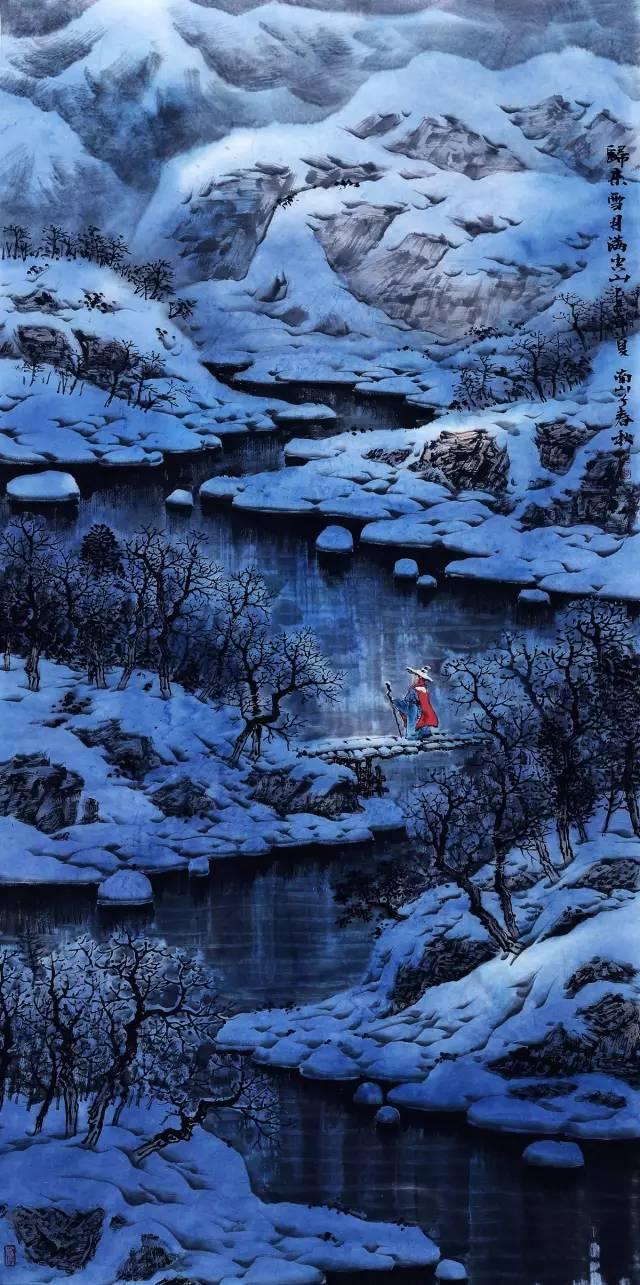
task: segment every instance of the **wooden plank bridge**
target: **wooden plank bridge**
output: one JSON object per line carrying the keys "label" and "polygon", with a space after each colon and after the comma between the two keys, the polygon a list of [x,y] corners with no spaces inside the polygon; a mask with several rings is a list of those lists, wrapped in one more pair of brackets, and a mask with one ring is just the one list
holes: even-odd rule
{"label": "wooden plank bridge", "polygon": [[348,760],[358,762],[376,759],[388,759],[400,756],[413,755],[437,751],[447,752],[467,748],[484,743],[484,738],[479,735],[460,733],[435,732],[420,740],[411,740],[399,735],[378,735],[328,738],[311,742],[298,748],[298,756],[316,758],[330,763]]}

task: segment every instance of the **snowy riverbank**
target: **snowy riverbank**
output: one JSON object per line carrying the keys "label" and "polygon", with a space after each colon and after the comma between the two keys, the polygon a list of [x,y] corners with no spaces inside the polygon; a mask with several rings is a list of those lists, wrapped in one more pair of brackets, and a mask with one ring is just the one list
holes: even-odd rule
{"label": "snowy riverbank", "polygon": [[494,1130],[597,1140],[640,1138],[640,1098],[636,1074],[640,949],[637,927],[637,902],[640,883],[640,842],[620,824],[614,832],[581,845],[575,860],[555,883],[526,881],[523,856],[512,852],[508,872],[524,886],[513,898],[522,937],[521,953],[501,957],[488,948],[486,933],[469,911],[465,895],[449,884],[423,894],[398,922],[385,926],[375,946],[364,982],[319,1004],[237,1015],[227,1023],[218,1039],[222,1047],[251,1053],[262,1067],[297,1068],[307,1078],[335,1081],[375,1081],[382,1086],[391,1105],[413,1111],[460,1112],[475,1126]]}
{"label": "snowy riverbank", "polygon": [[[242,478],[216,478],[202,489],[203,500],[231,501],[234,509],[245,516],[259,514],[324,522],[344,521],[358,529],[360,544],[395,551],[411,551],[425,571],[431,567],[434,554],[447,557],[445,575],[570,595],[592,594],[631,600],[638,597],[637,563],[640,538],[631,489],[640,482],[639,454],[631,452],[619,496],[606,468],[616,470],[613,383],[615,346],[609,343],[600,351],[592,379],[579,397],[565,396],[544,403],[529,403],[464,414],[450,413],[427,426],[394,432],[392,441],[383,429],[362,434],[345,433],[319,442],[292,441],[285,451],[294,468]],[[614,511],[627,493],[632,510],[628,523]],[[561,461],[558,455],[558,442],[567,441]]]}
{"label": "snowy riverbank", "polygon": [[[26,1285],[48,1285],[69,1268],[77,1285],[110,1285],[128,1269],[139,1279],[212,1281],[227,1285],[322,1285],[327,1271],[386,1271],[398,1266],[423,1270],[438,1261],[438,1249],[418,1228],[373,1222],[334,1209],[283,1203],[265,1204],[252,1193],[243,1160],[213,1134],[198,1130],[190,1141],[175,1144],[138,1162],[133,1152],[154,1130],[166,1125],[167,1109],[126,1108],[121,1125],[106,1127],[95,1152],[84,1148],[79,1137],[65,1139],[59,1113],[51,1112],[52,1126],[39,1135],[33,1135],[33,1117],[20,1104],[6,1102],[0,1115],[0,1159],[3,1175],[3,1202],[0,1223],[5,1244],[17,1241],[18,1280]],[[50,1218],[56,1220],[56,1236],[48,1236]],[[66,1239],[68,1219],[74,1232]]]}
{"label": "snowy riverbank", "polygon": [[[65,666],[43,661],[41,691],[29,693],[20,660],[15,660],[13,670],[0,672],[0,696],[5,744],[14,756],[0,764],[0,793],[4,815],[0,816],[0,884],[97,884],[120,869],[156,874],[181,869],[206,875],[209,862],[238,856],[259,857],[274,851],[308,847],[338,849],[344,845],[372,842],[375,832],[403,828],[402,810],[391,800],[373,798],[354,808],[355,778],[349,769],[276,754],[262,766],[290,773],[297,801],[286,816],[255,796],[256,781],[247,765],[235,767],[228,762],[241,723],[230,708],[218,709],[177,687],[171,701],[163,701],[152,687],[151,676],[141,671],[132,679],[125,696],[114,690],[96,690]],[[46,757],[43,753],[43,727],[46,731]]]}

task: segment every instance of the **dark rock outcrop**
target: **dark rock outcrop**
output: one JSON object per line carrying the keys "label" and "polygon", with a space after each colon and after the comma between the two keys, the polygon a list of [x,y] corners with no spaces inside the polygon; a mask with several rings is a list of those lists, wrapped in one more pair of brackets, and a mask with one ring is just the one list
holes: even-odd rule
{"label": "dark rock outcrop", "polygon": [[334,270],[339,271],[354,268],[365,258],[369,251],[378,245],[387,229],[404,207],[397,205],[375,205],[362,201],[343,208],[339,213],[324,217],[315,216],[314,230],[323,247],[329,263]]}
{"label": "dark rock outcrop", "polygon": [[17,755],[0,765],[0,814],[13,817],[46,833],[51,833],[76,823],[80,797],[84,782],[80,775],[60,764],[52,764],[46,755],[37,753],[29,755]]}
{"label": "dark rock outcrop", "polygon": [[133,779],[140,780],[151,770],[160,764],[161,760],[154,747],[151,738],[141,734],[130,733],[123,730],[118,720],[109,720],[91,728],[75,729],[75,733],[84,744],[90,747],[100,746],[104,749],[108,761],[115,765],[122,774]]}
{"label": "dark rock outcrop", "polygon": [[544,468],[561,475],[565,474],[573,462],[577,450],[592,438],[596,430],[569,424],[561,419],[552,422],[540,423],[536,425],[535,441],[538,449],[541,463]]}
{"label": "dark rock outcrop", "polygon": [[101,1236],[104,1213],[100,1208],[83,1211],[74,1210],[69,1212],[53,1207],[35,1208],[20,1206],[13,1211],[12,1218],[13,1226],[27,1258],[31,1262],[63,1271],[70,1275],[84,1267],[94,1256]]}
{"label": "dark rock outcrop", "polygon": [[429,944],[418,964],[402,964],[398,970],[393,987],[391,1013],[405,1009],[417,1002],[429,987],[449,981],[456,981],[467,975],[477,967],[492,958],[496,952],[488,941],[444,937]]}
{"label": "dark rock outcrop", "polygon": [[70,364],[72,356],[71,348],[63,332],[54,327],[39,325],[19,325],[16,330],[16,336],[19,348],[26,361],[32,365],[38,365],[44,363],[56,366],[66,366]]}
{"label": "dark rock outcrop", "polygon": [[166,815],[183,817],[206,816],[210,814],[214,806],[214,802],[208,793],[204,785],[187,777],[182,777],[177,780],[163,785],[151,794],[151,800]]}
{"label": "dark rock outcrop", "polygon": [[298,776],[294,778],[286,770],[262,774],[254,786],[254,799],[272,807],[283,817],[292,813],[307,812],[331,818],[360,810],[357,783],[355,779],[338,780],[322,793],[314,785],[315,777],[311,775],[307,778]]}
{"label": "dark rock outcrop", "polygon": [[638,155],[633,129],[620,121],[606,109],[599,112],[587,124],[588,106],[585,102],[569,101],[557,93],[535,105],[523,108],[502,107],[526,138],[536,142],[540,151],[562,160],[579,174],[593,181],[602,178],[606,170],[606,155],[608,146],[624,146],[630,155],[631,164],[637,163]]}
{"label": "dark rock outcrop", "polygon": [[136,1249],[131,1250],[126,1261],[120,1271],[120,1276],[123,1282],[134,1282],[148,1280],[159,1271],[171,1267],[175,1260],[175,1256],[171,1254],[154,1234],[143,1234],[140,1246]]}
{"label": "dark rock outcrop", "polygon": [[503,1074],[516,1077],[544,1077],[599,1072],[619,1076],[637,1083],[640,1072],[640,1004],[637,999],[611,992],[592,1005],[578,1010],[577,1016],[581,1021],[578,1031],[570,1031],[562,1024],[558,1024],[538,1043],[519,1046],[491,1064],[491,1068]]}
{"label": "dark rock outcrop", "polygon": [[180,248],[181,260],[188,280],[212,279],[239,279],[245,276],[258,246],[264,237],[280,198],[290,190],[292,175],[286,166],[264,164],[245,170],[237,170],[204,184],[184,208],[172,233]]}
{"label": "dark rock outcrop", "polygon": [[370,114],[353,127],[349,127],[349,132],[357,138],[362,139],[373,137],[378,137],[397,127],[402,122],[402,116],[397,113],[389,112],[385,114],[375,113]]}
{"label": "dark rock outcrop", "polygon": [[575,888],[588,887],[609,895],[616,890],[624,890],[634,892],[640,891],[640,862],[632,858],[610,859],[605,858],[595,863],[576,880],[570,886]]}
{"label": "dark rock outcrop", "polygon": [[477,430],[472,429],[459,432],[444,430],[435,441],[426,444],[418,461],[409,468],[428,480],[432,480],[458,490],[483,490],[498,494],[504,491],[508,482],[509,458],[506,447],[500,447],[493,436],[483,429]]}
{"label": "dark rock outcrop", "polygon": [[447,115],[439,117],[424,117],[420,124],[399,140],[386,146],[390,152],[403,154],[413,159],[428,161],[442,169],[455,170],[474,180],[480,179],[492,173],[507,171],[514,172],[523,171],[527,167],[505,145],[496,143],[470,129],[454,116]]}
{"label": "dark rock outcrop", "polygon": [[587,463],[579,488],[565,499],[553,499],[548,505],[542,506],[533,503],[527,508],[522,519],[525,526],[531,527],[552,526],[569,526],[583,524],[595,525],[614,534],[626,535],[631,533],[636,516],[640,499],[640,487],[627,481],[624,475],[624,462],[619,452],[598,452]]}
{"label": "dark rock outcrop", "polygon": [[567,994],[571,999],[582,989],[593,982],[604,981],[619,983],[628,983],[636,977],[636,970],[632,964],[620,963],[599,957],[595,957],[583,965],[568,979],[565,988]]}

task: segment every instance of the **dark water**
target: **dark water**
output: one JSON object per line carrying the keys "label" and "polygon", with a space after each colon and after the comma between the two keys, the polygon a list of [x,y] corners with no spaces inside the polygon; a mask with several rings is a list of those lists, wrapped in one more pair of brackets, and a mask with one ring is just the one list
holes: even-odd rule
{"label": "dark water", "polygon": [[[464,1259],[473,1285],[640,1285],[640,1158],[636,1147],[585,1147],[587,1164],[583,1174],[548,1174],[525,1170],[519,1159],[527,1137],[502,1137],[468,1129],[458,1118],[408,1119],[396,1135],[377,1131],[370,1111],[352,1107],[350,1088],[308,1083],[293,1073],[274,1077],[281,1122],[276,1140],[248,1150],[244,1137],[225,1134],[245,1155],[254,1188],[264,1199],[339,1204],[377,1219],[414,1221],[439,1244],[444,1255]],[[220,978],[220,989],[232,1007],[241,1009],[325,998],[363,976],[372,945],[372,925],[360,921],[341,928],[334,896],[336,882],[357,864],[402,859],[402,853],[384,844],[365,851],[336,851],[332,862],[309,855],[291,860],[233,862],[217,866],[209,880],[194,882],[174,875],[158,883],[155,908],[144,929],[173,943],[201,949]],[[113,923],[96,912],[92,892],[48,892],[46,902],[36,890],[7,890],[0,906],[0,937],[11,940],[27,920],[45,943],[77,936],[82,931],[107,932]],[[389,1285],[417,1285],[431,1278],[429,1273],[412,1272],[389,1276]],[[347,1285],[347,1278],[337,1277],[335,1285]]]}

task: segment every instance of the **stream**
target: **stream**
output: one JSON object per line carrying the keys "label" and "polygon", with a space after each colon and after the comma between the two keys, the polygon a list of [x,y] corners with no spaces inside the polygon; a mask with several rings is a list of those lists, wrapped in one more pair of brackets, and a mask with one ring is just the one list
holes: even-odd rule
{"label": "stream", "polygon": [[[398,1134],[376,1132],[370,1112],[352,1107],[349,1089],[308,1083],[293,1073],[273,1078],[281,1107],[278,1139],[246,1155],[253,1186],[264,1199],[340,1203],[375,1218],[416,1221],[440,1246],[444,1256],[464,1259],[472,1285],[640,1285],[640,1158],[635,1150],[619,1145],[585,1148],[587,1163],[583,1172],[554,1174],[524,1170],[519,1157],[528,1138],[485,1135],[451,1119],[405,1120]],[[335,667],[346,674],[341,702],[310,715],[308,735],[390,731],[391,715],[382,690],[386,678],[398,689],[407,683],[406,666],[429,662],[435,671],[434,702],[444,727],[456,724],[439,668],[447,653],[480,651],[517,622],[516,606],[506,592],[443,585],[429,598],[397,587],[387,559],[363,551],[342,570],[325,566],[316,557],[312,533],[303,526],[256,524],[227,512],[171,514],[162,502],[171,486],[191,484],[214,472],[245,472],[282,467],[282,441],[271,435],[237,443],[223,459],[187,458],[137,476],[92,475],[85,483],[78,515],[56,513],[51,520],[76,540],[95,522],[106,522],[124,534],[148,522],[178,534],[190,525],[205,532],[210,555],[229,569],[255,563],[262,570],[275,597],[274,617],[280,625],[311,624]],[[380,841],[368,850],[334,850],[330,859],[314,853],[265,860],[223,862],[197,884],[178,874],[159,881],[154,909],[144,929],[172,943],[201,949],[218,976],[225,998],[236,1010],[318,1000],[359,981],[366,969],[375,927],[362,919],[343,926],[335,896],[337,882],[365,860],[375,866],[398,856],[390,840]],[[0,939],[13,940],[27,921],[43,941],[60,942],[84,931],[106,932],[91,890],[55,890],[46,898],[29,888],[7,890],[0,906]],[[420,756],[384,767],[396,792],[412,789],[425,771]],[[414,1271],[389,1275],[389,1285],[420,1285],[431,1273]],[[307,388],[301,400],[325,400]],[[342,1285],[365,1278],[342,1276]],[[232,1142],[247,1151],[241,1135]]]}

